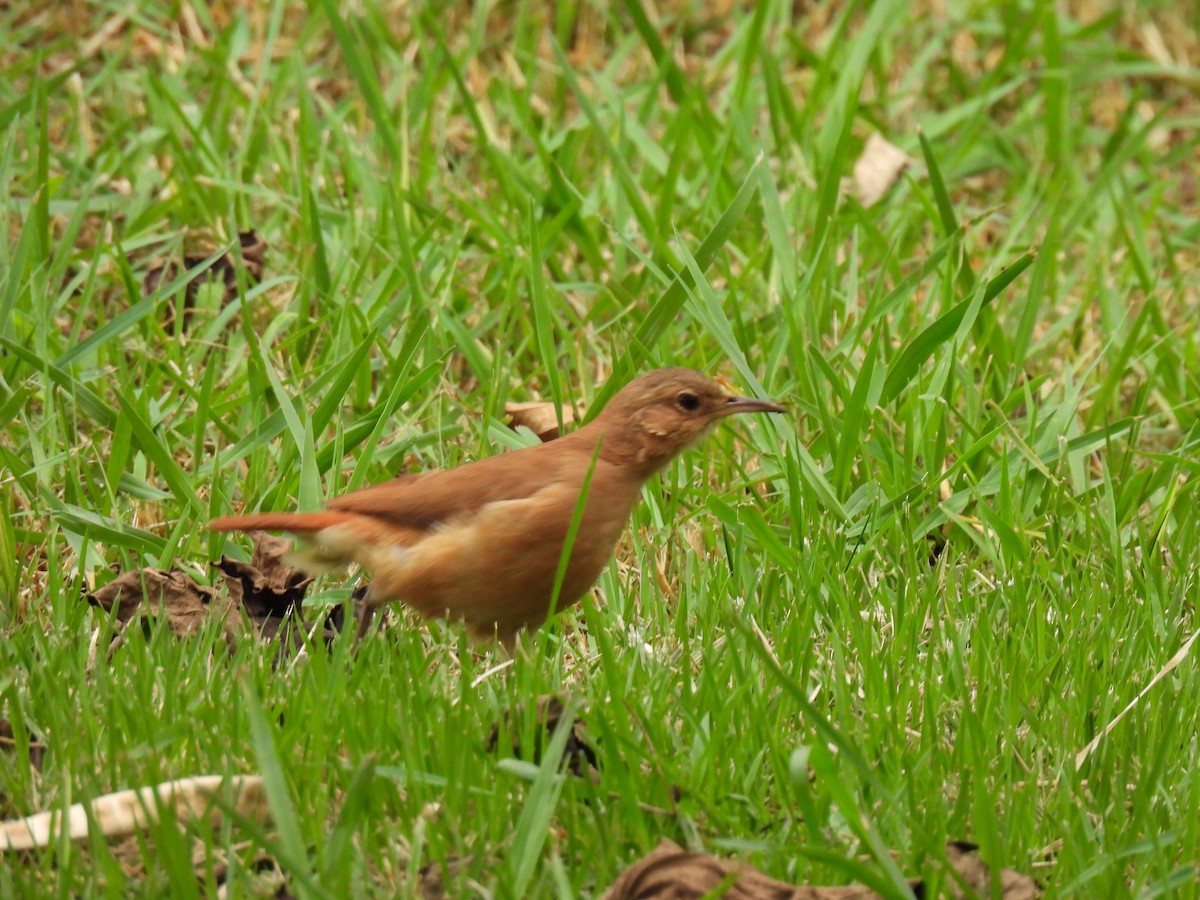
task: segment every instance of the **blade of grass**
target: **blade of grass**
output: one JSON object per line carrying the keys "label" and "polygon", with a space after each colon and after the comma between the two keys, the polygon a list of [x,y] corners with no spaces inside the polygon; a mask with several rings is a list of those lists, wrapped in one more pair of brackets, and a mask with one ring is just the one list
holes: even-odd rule
{"label": "blade of grass", "polygon": [[537,774],[527,794],[524,806],[514,828],[511,847],[507,860],[508,875],[512,882],[513,896],[526,896],[549,832],[549,828],[565,782],[565,776],[559,770],[563,755],[576,715],[575,707],[569,703],[559,718],[554,734],[538,768]]}
{"label": "blade of grass", "polygon": [[191,480],[182,469],[162,437],[149,423],[140,404],[133,397],[118,389],[113,389],[120,407],[121,415],[127,419],[130,425],[133,438],[146,457],[153,463],[161,476],[167,483],[176,499],[190,508],[195,515],[203,516],[207,513],[197,495]]}
{"label": "blade of grass", "polygon": [[916,336],[901,352],[889,368],[880,399],[881,404],[890,403],[915,377],[920,367],[942,345],[957,335],[969,311],[976,313],[1002,293],[1036,258],[1036,254],[1031,252],[1025,254],[993,278],[980,293],[954,306]]}
{"label": "blade of grass", "polygon": [[241,690],[242,706],[249,722],[250,738],[263,780],[263,785],[278,837],[278,859],[311,895],[321,897],[328,896],[317,881],[299,825],[299,820],[270,727],[256,691],[246,683]]}
{"label": "blade of grass", "polygon": [[[614,375],[621,374],[627,376],[640,368],[669,325],[676,319],[687,299],[687,289],[691,284],[691,275],[687,268],[681,268],[639,325],[629,348],[614,367]],[[730,238],[746,211],[758,187],[758,168],[764,165],[763,157],[759,157],[749,171],[739,190],[694,254],[695,265],[701,272],[707,269]],[[613,377],[597,394],[591,408],[598,410],[620,386]]]}
{"label": "blade of grass", "polygon": [[549,385],[551,398],[555,408],[559,432],[564,431],[563,412],[564,396],[558,360],[559,356],[556,346],[552,323],[554,319],[546,292],[544,265],[539,228],[532,203],[530,203],[527,216],[529,249],[528,266],[528,278],[534,326],[534,336],[539,357]]}

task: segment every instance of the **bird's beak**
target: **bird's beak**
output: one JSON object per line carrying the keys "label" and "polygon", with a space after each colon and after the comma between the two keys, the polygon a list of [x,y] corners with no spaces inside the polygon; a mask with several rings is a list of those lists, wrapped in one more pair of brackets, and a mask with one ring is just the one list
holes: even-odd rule
{"label": "bird's beak", "polygon": [[770,401],[746,397],[730,396],[719,410],[721,416],[743,413],[763,412],[768,413],[783,413],[788,412],[784,407]]}

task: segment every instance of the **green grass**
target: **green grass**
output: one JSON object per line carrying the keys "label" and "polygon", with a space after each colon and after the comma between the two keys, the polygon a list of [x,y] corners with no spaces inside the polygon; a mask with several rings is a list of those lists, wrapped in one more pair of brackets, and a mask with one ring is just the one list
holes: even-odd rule
{"label": "green grass", "polygon": [[[1075,760],[1196,631],[1200,422],[1198,80],[1198,20],[1187,4],[1147,2],[1082,17],[1068,4],[945,3],[936,13],[906,4],[760,4],[723,13],[700,4],[430,5],[162,4],[92,3],[83,16],[12,5],[0,19],[0,219],[0,478],[0,709],[20,738],[0,769],[0,813],[7,817],[194,773],[266,773],[276,823],[229,822],[215,830],[157,826],[140,843],[61,845],[0,865],[3,896],[202,895],[215,891],[222,859],[235,896],[265,891],[255,860],[273,857],[296,895],[387,896],[416,893],[422,867],[447,865],[450,896],[594,896],[661,837],[747,861],[797,883],[888,882],[895,871],[933,873],[947,838],[974,839],[989,862],[1034,873],[1056,897],[1194,896],[1200,855],[1197,666],[1192,656],[1152,687],[1077,770]],[[402,471],[448,466],[513,447],[502,404],[539,397],[596,405],[636,372],[661,363],[697,366],[788,404],[794,416],[736,422],[654,481],[597,593],[497,669],[452,626],[394,627],[352,653],[347,641],[275,669],[273,648],[244,643],[229,657],[217,630],[185,643],[159,629],[104,653],[112,627],[80,598],[124,568],[177,565],[209,581],[207,562],[248,545],[204,530],[208,517],[241,509],[293,509]],[[532,747],[534,697],[570,693],[601,759],[598,781],[557,777],[555,740],[540,767],[486,746],[498,720]],[[212,263],[251,227],[270,244],[261,284],[242,277],[234,303],[203,287],[188,325],[166,311],[183,298],[183,277],[142,295],[147,270],[186,251]],[[840,189],[871,130],[903,148],[915,162],[880,204],[864,210]],[[24,736],[47,743],[44,768],[30,767]]]}

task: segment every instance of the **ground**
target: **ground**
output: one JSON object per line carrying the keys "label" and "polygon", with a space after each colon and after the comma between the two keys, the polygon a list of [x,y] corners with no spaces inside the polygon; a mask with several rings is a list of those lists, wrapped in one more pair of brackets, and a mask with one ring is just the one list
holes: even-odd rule
{"label": "ground", "polygon": [[[594,896],[661,839],[746,861],[790,883],[867,881],[900,897],[899,873],[940,873],[947,839],[971,839],[988,862],[1030,873],[1055,897],[1193,896],[1200,854],[1196,635],[1200,248],[1200,23],[1191,3],[567,3],[134,3],[6,4],[0,14],[0,218],[0,479],[0,713],[13,733],[0,772],[0,813],[6,818],[191,775],[264,774],[271,815],[111,842],[98,837],[4,860],[0,895],[183,895],[202,893],[392,896],[444,888],[449,896]],[[213,560],[250,557],[250,542],[206,531],[208,518],[244,509],[315,509],[325,497],[402,472],[448,466],[538,440],[508,425],[506,403],[544,400],[588,414],[635,373],[656,365],[692,365],[789,406],[790,416],[732,422],[653,481],[596,593],[506,656],[450,626],[397,618],[359,647],[316,639],[297,656],[213,622],[180,639],[162,622],[110,641],[120,624],[83,599],[119,574],[154,566],[220,587]],[[583,776],[557,777],[559,742],[538,734],[537,699],[552,694],[586,727]],[[344,601],[355,582],[323,577],[304,597],[315,622]]]}

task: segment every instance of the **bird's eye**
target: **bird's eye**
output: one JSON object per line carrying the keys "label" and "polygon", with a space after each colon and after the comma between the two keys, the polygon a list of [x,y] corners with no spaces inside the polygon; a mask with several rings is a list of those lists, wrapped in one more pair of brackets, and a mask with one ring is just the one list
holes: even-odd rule
{"label": "bird's eye", "polygon": [[685,411],[690,412],[694,412],[700,407],[700,400],[696,395],[686,392],[678,395],[676,402],[679,407]]}

